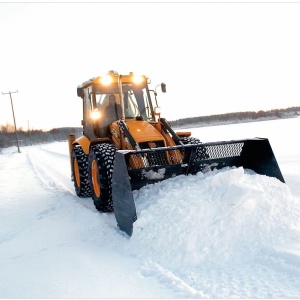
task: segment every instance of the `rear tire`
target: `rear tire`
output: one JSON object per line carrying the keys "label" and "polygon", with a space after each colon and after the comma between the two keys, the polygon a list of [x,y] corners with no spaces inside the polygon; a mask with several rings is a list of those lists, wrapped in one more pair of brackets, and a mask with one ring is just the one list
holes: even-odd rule
{"label": "rear tire", "polygon": [[71,163],[72,177],[74,181],[75,193],[76,191],[77,196],[82,197],[90,197],[91,195],[90,185],[88,177],[88,163],[87,156],[84,152],[80,146],[75,146],[72,151],[71,159]]}
{"label": "rear tire", "polygon": [[97,209],[102,212],[113,212],[112,191],[112,179],[113,169],[116,147],[111,144],[104,143],[92,146],[91,149],[88,162],[89,178],[91,189],[92,197],[94,201],[94,204]]}
{"label": "rear tire", "polygon": [[[197,147],[195,159],[208,159],[209,157],[208,153],[207,152],[205,147],[199,147],[198,149]],[[202,143],[198,138],[190,137],[182,137],[181,140],[183,143],[184,144],[191,144],[202,145]]]}

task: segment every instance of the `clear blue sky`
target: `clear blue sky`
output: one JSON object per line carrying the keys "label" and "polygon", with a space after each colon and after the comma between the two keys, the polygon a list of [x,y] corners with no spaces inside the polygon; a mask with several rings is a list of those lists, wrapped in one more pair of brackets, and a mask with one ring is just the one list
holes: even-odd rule
{"label": "clear blue sky", "polygon": [[[211,2],[185,3],[166,2],[162,3],[128,2],[100,3],[0,3],[0,37],[1,41],[0,68],[0,92],[19,91],[13,97],[17,126],[27,129],[28,123],[31,128],[44,129],[66,126],[81,126],[81,102],[76,93],[76,86],[90,78],[103,74],[112,69],[120,73],[137,72],[150,77],[154,86],[164,81],[167,85],[167,93],[159,95],[158,99],[162,110],[162,115],[169,120],[181,118],[230,112],[254,110],[254,111],[293,106],[300,106],[300,3],[248,2],[241,2],[236,3],[220,1],[216,3]],[[9,96],[0,94],[0,124],[13,123]]]}

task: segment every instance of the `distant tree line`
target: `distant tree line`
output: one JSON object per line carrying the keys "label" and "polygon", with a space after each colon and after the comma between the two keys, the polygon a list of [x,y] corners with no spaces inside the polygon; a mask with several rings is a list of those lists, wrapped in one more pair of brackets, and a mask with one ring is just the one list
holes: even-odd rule
{"label": "distant tree line", "polygon": [[[221,114],[180,119],[168,122],[173,126],[183,126],[192,124],[201,125],[212,125],[216,123],[226,123],[245,122],[254,120],[265,119],[288,118],[296,116],[300,116],[300,107],[292,107],[284,109],[275,109],[268,111],[263,111],[261,110],[257,112],[252,111]],[[48,143],[56,141],[66,141],[69,134],[75,134],[78,136],[82,135],[82,127],[64,127],[62,128],[55,128],[48,131],[38,130],[24,130],[21,128],[17,129],[17,134],[20,147],[42,143]],[[0,153],[2,148],[17,146],[16,137],[14,126],[10,124],[0,125]]]}
{"label": "distant tree line", "polygon": [[18,136],[19,146],[25,146],[43,143],[49,143],[55,141],[63,141],[67,140],[68,135],[71,134],[82,135],[82,128],[72,127],[55,128],[48,131],[38,130],[24,130],[21,128],[17,129],[17,138],[14,126],[10,124],[0,126],[0,149],[13,146],[17,146],[17,139]]}
{"label": "distant tree line", "polygon": [[196,125],[206,124],[210,125],[216,123],[227,123],[244,122],[262,119],[291,118],[289,117],[300,116],[300,107],[291,107],[284,109],[275,109],[267,111],[263,111],[261,110],[257,112],[253,111],[240,112],[220,114],[205,116],[186,118],[174,120],[168,122],[173,126],[180,126],[192,124],[198,124]]}

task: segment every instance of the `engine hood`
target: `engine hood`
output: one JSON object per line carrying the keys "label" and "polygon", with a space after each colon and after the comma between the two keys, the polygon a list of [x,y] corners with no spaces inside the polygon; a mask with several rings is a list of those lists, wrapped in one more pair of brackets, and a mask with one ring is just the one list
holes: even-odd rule
{"label": "engine hood", "polygon": [[126,120],[126,123],[128,127],[131,134],[137,143],[147,142],[152,141],[164,141],[164,139],[160,132],[150,124],[146,121],[136,120]]}

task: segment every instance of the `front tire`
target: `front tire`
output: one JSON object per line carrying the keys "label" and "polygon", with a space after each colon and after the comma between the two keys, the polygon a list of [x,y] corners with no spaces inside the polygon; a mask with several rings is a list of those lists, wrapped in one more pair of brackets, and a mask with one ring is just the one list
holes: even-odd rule
{"label": "front tire", "polygon": [[76,191],[77,196],[82,197],[90,197],[91,195],[90,185],[88,177],[88,163],[87,156],[84,152],[80,146],[75,146],[72,151],[71,159],[71,163],[72,177],[74,181],[75,193]]}
{"label": "front tire", "polygon": [[91,149],[88,162],[89,178],[91,189],[92,197],[94,201],[94,204],[97,209],[102,212],[113,212],[112,191],[112,181],[113,167],[116,149],[115,145],[105,143],[92,146]]}
{"label": "front tire", "polygon": [[[208,159],[209,157],[209,156],[207,152],[205,147],[198,147],[196,151],[196,154],[195,159]],[[199,139],[192,137],[182,137],[181,140],[183,143],[184,144],[191,144],[202,145],[202,143]]]}

